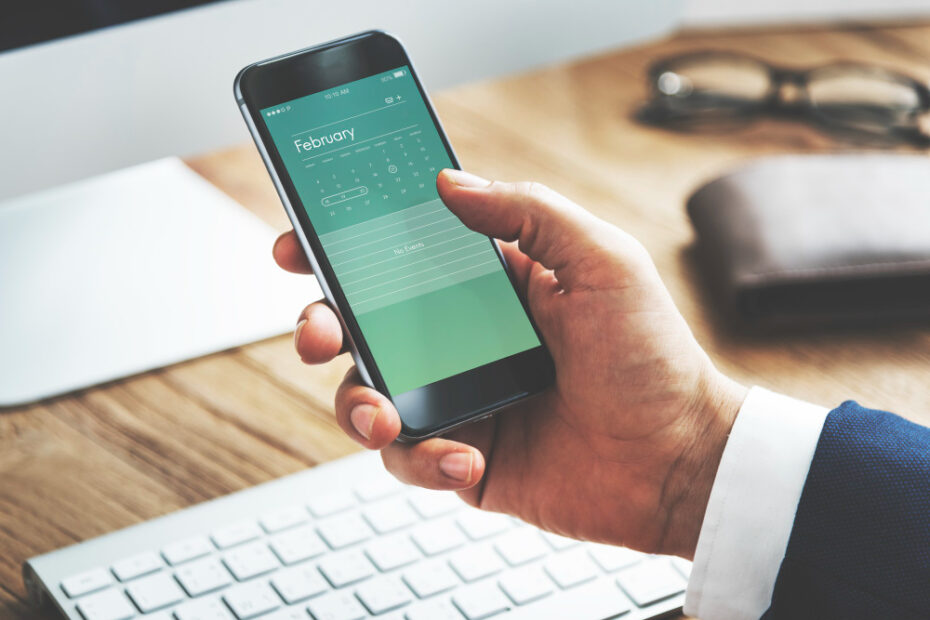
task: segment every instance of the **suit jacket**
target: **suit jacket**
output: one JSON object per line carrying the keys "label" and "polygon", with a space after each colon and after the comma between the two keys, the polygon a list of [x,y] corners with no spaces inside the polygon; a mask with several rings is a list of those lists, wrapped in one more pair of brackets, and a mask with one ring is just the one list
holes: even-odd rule
{"label": "suit jacket", "polygon": [[883,411],[869,410],[849,400],[827,416],[799,503],[787,549],[775,585],[771,606],[762,617],[766,620],[840,619],[930,619],[930,430]]}

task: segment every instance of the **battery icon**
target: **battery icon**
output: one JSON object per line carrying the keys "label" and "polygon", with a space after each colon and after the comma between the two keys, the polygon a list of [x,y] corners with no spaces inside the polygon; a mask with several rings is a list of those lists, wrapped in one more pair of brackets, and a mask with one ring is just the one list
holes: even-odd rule
{"label": "battery icon", "polygon": [[393,77],[396,78],[400,78],[404,76],[405,75],[405,71],[401,70],[400,71],[396,71],[393,73]]}

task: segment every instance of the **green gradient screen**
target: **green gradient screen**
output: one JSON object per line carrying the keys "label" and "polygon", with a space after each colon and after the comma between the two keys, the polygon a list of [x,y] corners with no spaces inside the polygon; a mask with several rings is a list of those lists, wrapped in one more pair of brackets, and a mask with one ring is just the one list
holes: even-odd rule
{"label": "green gradient screen", "polygon": [[452,164],[407,66],[405,66],[260,111],[391,394],[397,395],[541,345],[488,238],[466,228],[441,202],[434,184],[438,171]]}

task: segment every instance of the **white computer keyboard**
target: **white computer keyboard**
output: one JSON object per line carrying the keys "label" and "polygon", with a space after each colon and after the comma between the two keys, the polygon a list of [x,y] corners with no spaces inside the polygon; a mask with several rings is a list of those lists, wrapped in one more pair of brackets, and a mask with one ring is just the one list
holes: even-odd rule
{"label": "white computer keyboard", "polygon": [[52,603],[68,618],[91,620],[247,620],[357,620],[373,617],[395,620],[474,620],[488,618],[644,619],[676,612],[681,606],[690,564],[680,559],[647,555],[621,548],[579,542],[540,531],[510,517],[469,508],[452,493],[427,491],[402,485],[385,472],[376,454],[361,454],[321,466],[29,560],[23,567],[26,584],[37,604]]}

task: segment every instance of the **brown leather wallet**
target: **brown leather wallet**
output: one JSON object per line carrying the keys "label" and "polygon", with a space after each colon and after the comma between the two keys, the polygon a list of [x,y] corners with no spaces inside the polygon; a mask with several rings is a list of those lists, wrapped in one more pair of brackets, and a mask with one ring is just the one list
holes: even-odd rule
{"label": "brown leather wallet", "polygon": [[782,156],[763,159],[705,185],[691,196],[686,206],[697,235],[697,253],[713,287],[730,313],[748,327],[776,327],[930,317],[930,158],[924,156],[855,154]]}

